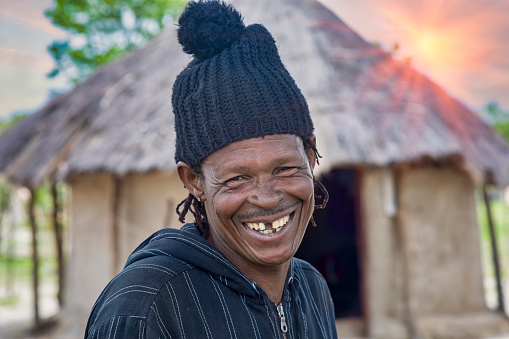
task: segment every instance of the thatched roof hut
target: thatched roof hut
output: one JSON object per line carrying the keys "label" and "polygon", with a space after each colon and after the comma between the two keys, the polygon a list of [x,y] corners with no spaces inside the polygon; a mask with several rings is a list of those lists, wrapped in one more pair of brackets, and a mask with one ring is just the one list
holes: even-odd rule
{"label": "thatched roof hut", "polygon": [[[509,149],[499,136],[464,105],[412,67],[409,62],[397,61],[378,47],[367,42],[332,13],[315,1],[301,0],[284,1],[273,4],[268,1],[237,1],[243,7],[247,22],[263,22],[276,37],[284,60],[308,99],[320,140],[327,140],[319,147],[325,155],[322,170],[338,166],[357,165],[387,166],[395,163],[416,162],[425,159],[442,162],[451,160],[463,167],[479,182],[509,184]],[[170,28],[140,50],[119,61],[101,69],[72,91],[55,99],[38,112],[4,134],[0,144],[0,170],[14,181],[25,185],[36,186],[57,172],[63,179],[78,173],[106,171],[120,175],[130,172],[145,172],[156,169],[171,171],[175,168],[173,158],[174,136],[170,99],[173,80],[189,60],[181,51]]]}
{"label": "thatched roof hut", "polygon": [[[333,195],[331,212],[317,217],[324,225],[309,231],[309,241],[321,241],[322,252],[316,254],[304,242],[302,254],[323,269],[332,291],[337,291],[337,314],[354,317],[352,328],[361,327],[373,337],[403,338],[413,330],[439,337],[444,318],[453,322],[444,331],[463,333],[457,329],[473,324],[482,331],[501,324],[497,317],[485,314],[474,193],[475,183],[509,184],[509,146],[488,126],[464,105],[412,67],[411,62],[397,61],[378,47],[367,42],[316,0],[233,0],[244,15],[246,23],[261,22],[269,28],[279,45],[282,58],[307,99],[316,128],[318,147],[324,157],[318,169]],[[13,181],[26,186],[36,186],[47,180],[67,180],[72,186],[74,239],[70,286],[71,304],[86,310],[100,290],[129,253],[151,231],[161,227],[176,226],[176,219],[168,214],[186,194],[175,175],[173,119],[170,100],[173,80],[190,60],[181,50],[171,28],[145,46],[116,62],[102,68],[70,92],[55,99],[39,111],[4,133],[0,139],[0,170]],[[464,314],[479,314],[474,322]],[[356,277],[344,284],[343,275]],[[116,250],[109,256],[109,247]]]}

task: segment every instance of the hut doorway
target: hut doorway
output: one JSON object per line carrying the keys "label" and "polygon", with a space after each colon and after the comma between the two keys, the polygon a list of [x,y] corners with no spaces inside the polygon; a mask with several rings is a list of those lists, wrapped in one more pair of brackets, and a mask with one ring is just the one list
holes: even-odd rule
{"label": "hut doorway", "polygon": [[[325,174],[319,179],[328,190],[330,198],[326,209],[315,211],[314,216],[317,227],[309,226],[296,256],[307,261],[320,271],[327,281],[334,302],[336,318],[350,317],[362,315],[361,288],[361,270],[359,253],[360,235],[359,205],[358,172],[352,169],[335,169]],[[318,195],[323,194],[317,191]]]}

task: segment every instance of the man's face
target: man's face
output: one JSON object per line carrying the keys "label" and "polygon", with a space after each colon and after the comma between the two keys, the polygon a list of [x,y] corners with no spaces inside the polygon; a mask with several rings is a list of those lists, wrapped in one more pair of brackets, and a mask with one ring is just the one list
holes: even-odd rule
{"label": "man's face", "polygon": [[232,143],[208,156],[202,163],[205,204],[212,242],[224,254],[240,269],[246,265],[253,267],[284,264],[293,256],[299,247],[314,208],[314,190],[312,168],[300,137],[288,134],[248,139]]}

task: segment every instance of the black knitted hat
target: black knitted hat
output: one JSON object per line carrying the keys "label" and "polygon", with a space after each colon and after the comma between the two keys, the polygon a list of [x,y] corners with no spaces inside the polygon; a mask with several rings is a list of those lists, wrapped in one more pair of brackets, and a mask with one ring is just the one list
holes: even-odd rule
{"label": "black knitted hat", "polygon": [[178,40],[185,52],[194,56],[194,60],[179,74],[173,86],[172,103],[175,116],[176,148],[175,160],[184,162],[191,166],[196,166],[211,153],[235,141],[274,134],[294,134],[305,137],[313,134],[313,125],[305,98],[281,61],[274,39],[264,26],[256,24],[245,27],[241,15],[232,6],[216,0],[189,2],[179,19]]}

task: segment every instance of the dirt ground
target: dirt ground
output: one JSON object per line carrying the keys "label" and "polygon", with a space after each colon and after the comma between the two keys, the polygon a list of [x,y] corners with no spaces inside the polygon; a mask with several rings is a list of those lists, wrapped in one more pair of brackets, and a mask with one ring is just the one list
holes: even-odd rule
{"label": "dirt ground", "polygon": [[[18,283],[15,287],[15,295],[19,298],[15,304],[11,305],[0,305],[0,339],[13,339],[22,338],[27,339],[32,337],[28,330],[33,321],[32,294],[30,285],[27,283]],[[55,297],[57,291],[55,285],[48,284],[40,286],[40,306],[39,310],[41,319],[51,319],[59,311],[58,303]]]}

